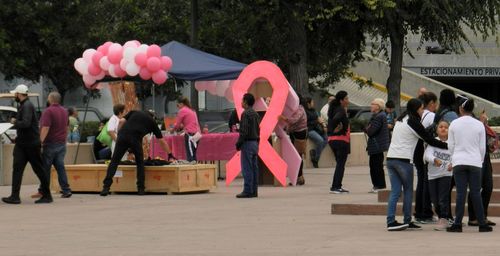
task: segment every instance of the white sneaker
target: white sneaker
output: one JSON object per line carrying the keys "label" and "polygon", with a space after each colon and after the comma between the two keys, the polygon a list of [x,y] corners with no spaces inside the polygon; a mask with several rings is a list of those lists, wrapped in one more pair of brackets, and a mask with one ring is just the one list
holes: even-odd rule
{"label": "white sneaker", "polygon": [[375,188],[373,188],[367,193],[377,193],[381,190]]}

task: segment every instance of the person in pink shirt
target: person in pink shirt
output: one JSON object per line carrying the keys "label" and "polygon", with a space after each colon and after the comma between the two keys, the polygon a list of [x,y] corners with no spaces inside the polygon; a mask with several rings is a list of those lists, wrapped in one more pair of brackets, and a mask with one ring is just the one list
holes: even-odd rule
{"label": "person in pink shirt", "polygon": [[174,125],[173,130],[177,131],[184,130],[185,141],[187,161],[196,161],[196,153],[197,143],[201,136],[200,131],[201,131],[196,112],[192,108],[189,101],[186,97],[181,96],[177,100],[177,106],[179,110],[178,114],[177,114],[175,126]]}

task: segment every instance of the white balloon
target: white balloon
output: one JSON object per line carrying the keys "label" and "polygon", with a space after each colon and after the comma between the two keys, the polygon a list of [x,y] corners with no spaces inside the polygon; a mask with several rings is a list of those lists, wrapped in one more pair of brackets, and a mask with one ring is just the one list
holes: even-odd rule
{"label": "white balloon", "polygon": [[225,95],[225,91],[228,89],[230,80],[220,80],[216,82],[216,94],[221,97],[224,97]]}
{"label": "white balloon", "polygon": [[145,44],[141,44],[143,45],[140,45],[137,49],[138,54],[139,52],[144,53],[146,54],[147,52],[147,50],[149,46]]}
{"label": "white balloon", "polygon": [[114,65],[110,65],[109,68],[108,73],[109,71],[110,76],[115,77],[113,78],[117,78],[118,77],[115,72],[114,67]]}
{"label": "white balloon", "polygon": [[127,48],[125,48],[123,55],[124,59],[128,60],[128,62],[130,62],[134,61],[134,59],[137,53],[137,48],[129,47]]}
{"label": "white balloon", "polygon": [[88,75],[88,65],[83,58],[78,58],[74,63],[74,68],[82,75]]}
{"label": "white balloon", "polygon": [[122,70],[126,70],[126,67],[129,62],[128,60],[124,59],[123,58],[120,62],[120,67]]}
{"label": "white balloon", "polygon": [[140,67],[133,62],[129,62],[127,65],[125,70],[129,76],[134,76],[138,75],[140,71]]}
{"label": "white balloon", "polygon": [[105,56],[100,59],[100,66],[102,70],[107,71],[108,71],[109,67],[110,67],[110,63],[107,57],[108,56]]}
{"label": "white balloon", "polygon": [[96,51],[97,50],[90,48],[92,49],[86,49],[83,53],[83,58],[87,63],[91,63],[92,61],[92,57]]}

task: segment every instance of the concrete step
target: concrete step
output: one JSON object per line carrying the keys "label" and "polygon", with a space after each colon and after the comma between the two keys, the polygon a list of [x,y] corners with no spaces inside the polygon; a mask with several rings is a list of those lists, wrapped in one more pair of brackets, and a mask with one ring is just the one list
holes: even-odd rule
{"label": "concrete step", "polygon": [[[390,193],[390,190],[382,190],[378,192],[377,198],[378,202],[380,202],[384,203],[388,202],[389,197]],[[499,203],[500,205],[500,189],[494,189],[491,196],[490,201],[490,203]],[[457,191],[453,190],[451,196],[452,197],[450,201],[455,202],[456,198],[456,192]],[[401,193],[399,200],[399,202],[402,202],[402,195]],[[413,201],[415,201],[415,190],[413,194],[414,196]]]}
{"label": "concrete step", "polygon": [[494,175],[500,175],[500,159],[493,159],[491,160],[493,172]]}
{"label": "concrete step", "polygon": [[[338,215],[387,215],[387,203],[360,204],[348,204],[338,203],[340,204],[333,203],[331,207],[331,213]],[[500,217],[500,204],[490,204],[488,210],[488,217]],[[401,216],[402,214],[402,204],[398,202],[396,215]],[[456,205],[452,204],[452,212],[455,213],[455,206]],[[467,204],[466,206],[465,214],[467,217]]]}

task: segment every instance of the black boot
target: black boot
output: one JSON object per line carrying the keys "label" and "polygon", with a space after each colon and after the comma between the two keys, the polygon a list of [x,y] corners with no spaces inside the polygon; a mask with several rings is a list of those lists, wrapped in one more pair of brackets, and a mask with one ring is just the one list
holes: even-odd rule
{"label": "black boot", "polygon": [[110,194],[110,188],[108,187],[103,187],[102,191],[100,192],[100,196],[106,196]]}
{"label": "black boot", "polygon": [[143,196],[141,195],[145,195],[145,188],[138,188],[138,195]]}
{"label": "black boot", "polygon": [[12,196],[12,195],[8,197],[3,197],[2,200],[4,203],[11,204],[20,204],[21,202],[20,198],[18,197],[20,196]]}
{"label": "black boot", "polygon": [[43,196],[39,199],[34,202],[36,204],[48,203],[52,203],[53,201],[53,199],[51,195],[50,194],[47,196]]}

